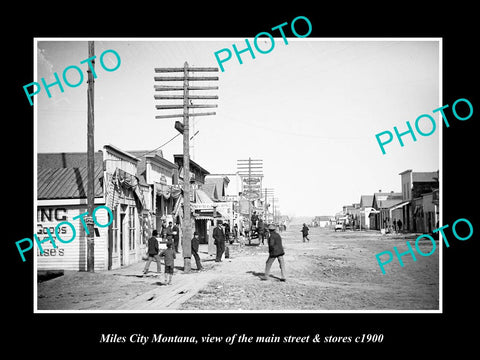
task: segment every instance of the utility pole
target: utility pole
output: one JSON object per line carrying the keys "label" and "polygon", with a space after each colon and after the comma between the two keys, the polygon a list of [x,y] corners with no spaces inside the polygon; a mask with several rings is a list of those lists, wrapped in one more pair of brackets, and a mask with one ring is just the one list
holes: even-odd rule
{"label": "utility pole", "polygon": [[[243,193],[245,197],[248,201],[249,207],[249,216],[248,221],[250,225],[250,232],[252,229],[253,225],[251,222],[252,211],[251,206],[251,202],[260,198],[261,196],[261,183],[263,176],[263,160],[259,159],[253,159],[249,158],[244,160],[237,160],[237,167],[238,173],[242,179],[242,183]],[[245,191],[245,187],[247,188]]]}
{"label": "utility pole", "polygon": [[[92,216],[94,209],[95,186],[94,181],[95,164],[94,157],[94,80],[92,72],[90,68],[87,70],[88,76],[87,103],[88,103],[87,142],[87,196],[88,217],[85,217],[88,231],[87,238],[87,272],[94,272],[94,225]],[[94,56],[94,41],[88,41],[88,47],[89,59]],[[95,60],[91,60],[92,68],[94,69]]]}
{"label": "utility pole", "polygon": [[182,99],[184,104],[170,105],[156,105],[156,109],[160,110],[179,109],[183,109],[183,114],[163,115],[158,115],[154,117],[158,119],[183,117],[183,124],[177,121],[174,126],[179,132],[183,134],[183,199],[184,213],[182,227],[182,252],[184,259],[184,272],[190,272],[191,268],[191,245],[192,231],[190,197],[191,190],[190,183],[190,142],[189,118],[195,116],[215,115],[215,112],[197,113],[189,113],[189,108],[214,108],[218,105],[204,104],[194,105],[191,100],[198,99],[218,99],[218,95],[190,95],[189,90],[218,90],[218,86],[190,86],[188,81],[216,81],[219,77],[197,77],[189,76],[189,72],[218,72],[218,68],[195,68],[189,67],[187,62],[185,62],[183,68],[155,68],[155,73],[183,72],[183,76],[179,77],[170,76],[164,77],[162,75],[153,79],[160,82],[169,81],[183,81],[183,86],[178,86],[158,85],[154,86],[156,91],[183,91],[183,95],[154,95],[155,100],[169,100]]}
{"label": "utility pole", "polygon": [[[274,189],[272,188],[264,188],[263,190],[265,198],[265,221],[268,221],[269,217],[268,216],[268,202],[270,197],[271,199],[274,195]],[[273,205],[272,207],[272,215],[273,213]],[[273,223],[273,218],[272,221]]]}

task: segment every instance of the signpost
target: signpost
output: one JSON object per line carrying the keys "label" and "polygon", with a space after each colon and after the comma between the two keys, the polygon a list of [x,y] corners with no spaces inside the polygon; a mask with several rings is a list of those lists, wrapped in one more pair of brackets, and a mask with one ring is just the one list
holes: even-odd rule
{"label": "signpost", "polygon": [[191,269],[191,245],[192,231],[190,203],[190,181],[189,177],[190,171],[189,118],[195,116],[202,116],[215,115],[215,112],[193,113],[189,113],[189,109],[198,108],[216,108],[217,104],[193,104],[193,100],[207,100],[218,99],[218,95],[191,95],[189,91],[218,90],[218,86],[190,86],[190,81],[217,81],[219,77],[213,76],[191,76],[190,73],[195,72],[218,72],[218,68],[202,67],[190,67],[186,61],[182,68],[155,68],[155,73],[167,73],[178,72],[183,73],[183,76],[155,76],[154,80],[161,83],[168,82],[182,81],[184,85],[155,85],[154,88],[158,92],[183,91],[183,95],[168,94],[154,95],[155,100],[183,100],[183,104],[168,104],[156,105],[156,109],[161,110],[183,109],[183,113],[179,114],[157,115],[155,119],[176,118],[183,118],[183,123],[176,121],[174,128],[178,130],[183,136],[183,198],[184,214],[182,224],[183,231],[182,250],[184,261],[184,271],[188,273]]}

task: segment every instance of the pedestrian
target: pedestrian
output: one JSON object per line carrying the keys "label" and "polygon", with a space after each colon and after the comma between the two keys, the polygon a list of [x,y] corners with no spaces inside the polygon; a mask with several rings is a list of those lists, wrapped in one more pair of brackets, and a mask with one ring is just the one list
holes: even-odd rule
{"label": "pedestrian", "polygon": [[226,240],[227,241],[231,243],[233,243],[233,242],[230,238],[230,226],[228,222],[226,222],[222,225],[224,225],[224,228]]}
{"label": "pedestrian", "polygon": [[160,236],[162,240],[162,241],[166,241],[167,235],[167,230],[166,221],[164,220],[163,219],[161,229]]}
{"label": "pedestrian", "polygon": [[402,229],[402,222],[399,218],[397,222],[398,230],[400,233]]}
{"label": "pedestrian", "polygon": [[225,247],[224,251],[225,259],[229,258],[229,243],[230,245],[228,234],[228,223],[226,222],[224,223],[223,224],[224,231],[225,237]]}
{"label": "pedestrian", "polygon": [[270,272],[271,267],[276,258],[278,260],[280,266],[281,274],[281,281],[286,281],[285,270],[285,265],[283,256],[284,254],[284,249],[283,249],[281,236],[275,231],[275,225],[271,224],[268,227],[269,233],[270,233],[268,242],[269,248],[269,256],[266,262],[264,280],[268,280]]}
{"label": "pedestrian", "polygon": [[170,221],[167,226],[165,232],[166,230],[166,240],[168,241],[172,241],[173,244],[173,237],[172,222]]}
{"label": "pedestrian", "polygon": [[253,228],[257,226],[258,216],[256,213],[256,211],[254,211],[251,217],[251,227]]}
{"label": "pedestrian", "polygon": [[199,246],[199,236],[198,232],[195,231],[193,235],[194,235],[192,240],[191,243],[191,250],[192,254],[195,259],[197,270],[202,270],[203,268],[201,264],[200,258],[198,254]]}
{"label": "pedestrian", "polygon": [[175,252],[178,253],[179,253],[179,249],[178,251],[179,245],[179,227],[177,226],[177,222],[175,222],[172,228],[172,233],[174,245]]}
{"label": "pedestrian", "polygon": [[161,265],[160,261],[159,252],[158,242],[156,237],[158,234],[157,230],[153,230],[152,235],[149,239],[147,244],[148,248],[148,256],[143,273],[146,274],[149,270],[150,265],[152,261],[156,261],[157,263],[157,273],[161,273]]}
{"label": "pedestrian", "polygon": [[174,271],[174,260],[176,257],[174,249],[172,248],[173,242],[171,241],[167,241],[167,249],[163,250],[159,255],[164,257],[165,271],[164,269],[165,275],[165,283],[168,285],[172,284],[171,283]]}
{"label": "pedestrian", "polygon": [[233,227],[233,231],[234,239],[237,240],[238,238],[238,225],[235,223]]}
{"label": "pedestrian", "polygon": [[304,243],[307,239],[309,241],[308,235],[309,231],[309,229],[306,225],[305,223],[304,223],[301,231],[303,236],[303,241]]}
{"label": "pedestrian", "polygon": [[225,235],[224,233],[222,224],[223,224],[222,220],[218,220],[217,225],[214,229],[213,232],[214,243],[216,247],[216,257],[215,262],[221,262],[221,259],[223,254],[225,250]]}

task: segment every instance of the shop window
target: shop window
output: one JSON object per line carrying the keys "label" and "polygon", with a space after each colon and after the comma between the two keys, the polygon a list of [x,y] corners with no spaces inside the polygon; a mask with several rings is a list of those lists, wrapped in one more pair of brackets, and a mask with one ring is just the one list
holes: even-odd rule
{"label": "shop window", "polygon": [[135,247],[135,207],[131,206],[129,208],[129,249],[134,251]]}

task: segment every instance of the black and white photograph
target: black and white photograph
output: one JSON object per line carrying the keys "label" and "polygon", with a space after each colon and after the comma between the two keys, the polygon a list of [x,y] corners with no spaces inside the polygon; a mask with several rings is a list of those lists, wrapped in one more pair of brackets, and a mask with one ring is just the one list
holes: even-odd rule
{"label": "black and white photograph", "polygon": [[7,225],[7,253],[14,272],[5,288],[19,318],[13,335],[27,328],[42,334],[34,345],[50,345],[47,334],[55,334],[57,345],[74,346],[79,355],[95,349],[122,353],[125,349],[170,353],[214,354],[217,349],[257,349],[282,353],[286,347],[332,352],[345,349],[383,353],[389,347],[406,347],[415,339],[427,346],[471,342],[474,335],[446,330],[459,329],[472,310],[478,217],[474,209],[477,99],[473,86],[471,27],[467,20],[453,30],[433,17],[429,28],[421,10],[412,8],[408,19],[396,13],[363,17],[337,16],[336,27],[327,26],[331,13],[313,9],[238,13],[206,14],[201,9],[183,18],[154,12],[141,18],[138,8],[117,17],[87,17],[84,25],[45,23],[30,27],[18,40],[18,60],[11,63],[12,95],[19,113],[4,134],[17,140],[5,154],[17,180],[10,182],[8,217],[16,219]]}
{"label": "black and white photograph", "polygon": [[[355,39],[275,38],[264,36],[253,41],[201,39],[151,40],[125,39],[59,40],[37,39],[37,76],[43,86],[37,96],[37,236],[42,246],[36,246],[37,310],[108,311],[262,311],[441,310],[438,237],[416,238],[440,227],[440,147],[438,126],[443,120],[433,110],[441,107],[441,39]],[[87,137],[93,137],[93,173],[89,175]],[[81,224],[96,207],[93,231]],[[95,183],[92,208],[88,207],[89,178]],[[227,62],[214,61],[217,52],[234,55]],[[84,118],[88,111],[95,128],[90,132]],[[458,104],[459,114],[468,115],[468,104]],[[93,79],[86,84],[71,87],[91,75]]]}

